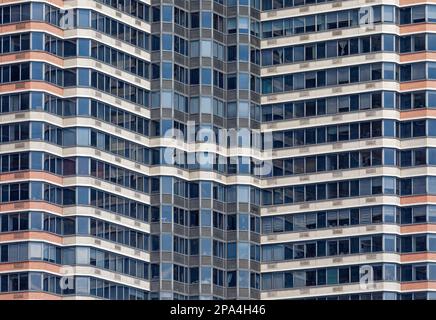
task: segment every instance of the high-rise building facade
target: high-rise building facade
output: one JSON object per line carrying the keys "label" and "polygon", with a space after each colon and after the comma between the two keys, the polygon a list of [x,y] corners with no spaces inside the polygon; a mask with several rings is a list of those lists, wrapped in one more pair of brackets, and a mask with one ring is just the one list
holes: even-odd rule
{"label": "high-rise building facade", "polygon": [[191,0],[65,0],[28,1],[2,0],[0,6],[0,299],[431,299],[436,297],[436,112],[436,2],[412,0]]}

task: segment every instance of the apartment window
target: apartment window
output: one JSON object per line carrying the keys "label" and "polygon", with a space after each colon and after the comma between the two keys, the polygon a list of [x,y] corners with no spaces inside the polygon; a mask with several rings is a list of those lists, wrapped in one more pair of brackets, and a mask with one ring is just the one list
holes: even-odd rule
{"label": "apartment window", "polygon": [[212,19],[212,15],[210,11],[202,11],[201,14],[201,24],[202,28],[211,28]]}

